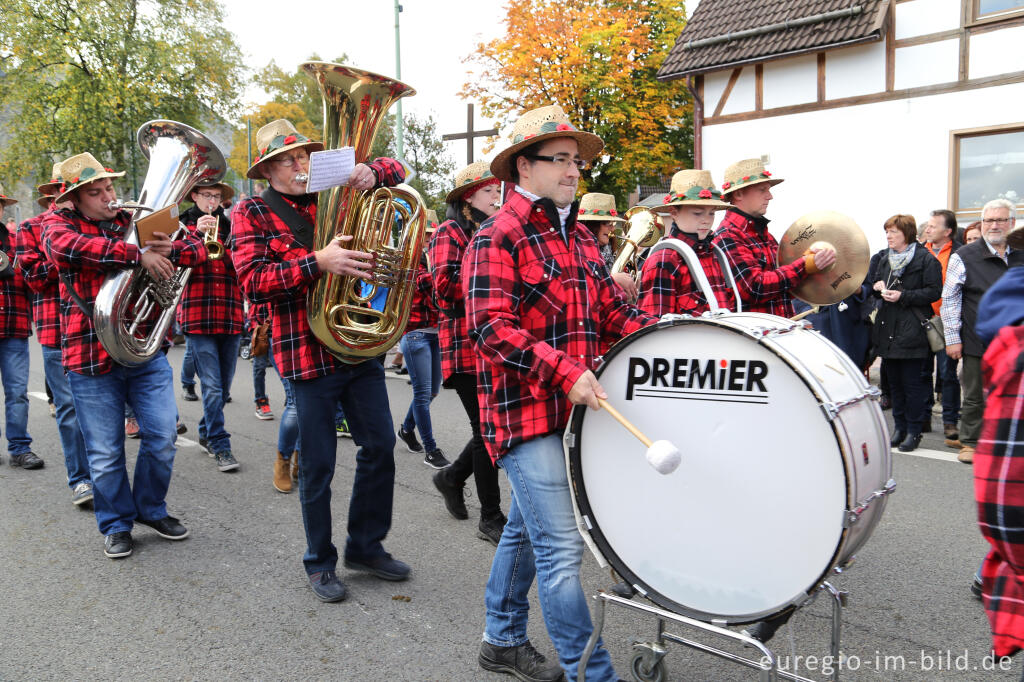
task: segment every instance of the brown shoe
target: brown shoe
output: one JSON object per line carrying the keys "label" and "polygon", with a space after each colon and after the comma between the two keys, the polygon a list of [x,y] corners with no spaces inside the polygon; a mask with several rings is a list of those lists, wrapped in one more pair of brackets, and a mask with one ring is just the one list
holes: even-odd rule
{"label": "brown shoe", "polygon": [[969,464],[973,463],[973,457],[975,452],[975,448],[971,446],[963,446],[960,450],[957,458],[960,462]]}
{"label": "brown shoe", "polygon": [[957,424],[945,423],[943,427],[945,440],[945,444],[949,447],[959,448],[962,447],[959,437],[958,429],[956,425]]}
{"label": "brown shoe", "polygon": [[295,451],[291,458],[290,473],[291,481],[295,483],[299,482],[298,481],[299,461],[299,452]]}
{"label": "brown shoe", "polygon": [[273,487],[281,493],[290,493],[292,490],[292,481],[289,475],[289,469],[291,465],[289,460],[284,459],[280,452],[278,453],[274,465]]}

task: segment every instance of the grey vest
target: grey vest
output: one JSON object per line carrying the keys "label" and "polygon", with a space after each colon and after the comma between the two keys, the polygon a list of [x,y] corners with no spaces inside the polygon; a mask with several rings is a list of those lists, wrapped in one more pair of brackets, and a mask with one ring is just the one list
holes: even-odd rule
{"label": "grey vest", "polygon": [[[1008,266],[999,256],[992,254],[984,240],[980,239],[972,243],[964,246],[956,251],[964,263],[966,276],[962,289],[962,324],[960,333],[964,354],[979,357],[983,356],[987,346],[981,339],[975,329],[979,303],[984,293],[1007,271]],[[1010,267],[1024,265],[1024,251],[1010,250],[1007,259]]]}

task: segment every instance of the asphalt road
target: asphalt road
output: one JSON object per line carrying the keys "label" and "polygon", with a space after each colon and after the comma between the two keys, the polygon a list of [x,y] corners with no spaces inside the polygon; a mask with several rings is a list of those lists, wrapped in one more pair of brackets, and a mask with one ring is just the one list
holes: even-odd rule
{"label": "asphalt road", "polygon": [[[0,465],[0,626],[3,631],[0,680],[173,679],[502,680],[477,668],[476,657],[483,625],[483,594],[493,547],[475,536],[475,522],[449,518],[420,458],[398,449],[394,525],[385,547],[414,568],[408,583],[389,583],[340,570],[351,592],[342,604],[320,604],[308,589],[301,563],[304,541],[297,494],[278,494],[270,485],[278,422],[254,419],[250,364],[240,360],[227,421],[241,470],[225,475],[193,441],[201,403],[178,402],[189,431],[179,445],[167,504],[192,532],[185,542],[169,543],[143,527],[135,529],[136,554],[119,562],[105,558],[92,512],[71,506],[55,425],[42,399],[31,397],[30,434],[47,467],[32,472]],[[970,579],[987,546],[976,528],[971,473],[933,433],[916,455],[894,454],[894,474],[899,484],[882,521],[851,568],[832,582],[850,594],[843,616],[844,680],[1019,680],[1020,662],[1008,662],[1011,670],[988,672],[989,628],[980,604],[967,592]],[[785,665],[818,680],[828,647],[830,612],[827,600],[820,599],[800,611],[772,642]],[[603,636],[620,674],[627,679],[632,640],[652,638],[656,621],[632,609],[609,607]],[[756,673],[671,643],[665,662],[672,680],[749,680]],[[441,449],[454,456],[470,435],[455,392],[443,390],[432,411]],[[334,487],[336,532],[344,528],[347,495],[354,470],[354,444],[341,439]],[[408,406],[412,390],[401,377],[387,379],[396,424]],[[583,585],[589,595],[612,583],[589,554],[584,558]],[[530,637],[543,652],[554,655],[535,599]],[[29,391],[42,395],[43,379],[38,347],[34,343]],[[266,378],[273,408],[279,415],[284,395],[274,373]],[[678,633],[715,645],[707,635],[675,628]],[[180,366],[182,348],[169,352],[175,370]],[[129,440],[130,460],[138,445]],[[472,497],[471,516],[479,509]]]}

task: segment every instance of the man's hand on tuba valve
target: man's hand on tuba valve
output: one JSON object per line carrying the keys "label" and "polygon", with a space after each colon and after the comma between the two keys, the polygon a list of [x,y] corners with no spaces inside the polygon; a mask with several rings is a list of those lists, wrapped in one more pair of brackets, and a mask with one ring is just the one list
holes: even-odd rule
{"label": "man's hand on tuba valve", "polygon": [[342,243],[352,240],[352,235],[345,235],[331,240],[323,249],[315,252],[318,266],[322,271],[338,275],[352,276],[367,280],[373,267],[373,255],[366,252],[350,250],[343,247]]}
{"label": "man's hand on tuba valve", "polygon": [[141,255],[141,265],[152,278],[157,281],[168,279],[174,276],[175,272],[175,268],[168,259],[156,251],[149,250]]}

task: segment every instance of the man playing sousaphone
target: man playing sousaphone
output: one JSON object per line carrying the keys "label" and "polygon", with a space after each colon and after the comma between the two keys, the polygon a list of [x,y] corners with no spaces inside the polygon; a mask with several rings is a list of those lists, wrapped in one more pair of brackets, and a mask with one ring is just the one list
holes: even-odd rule
{"label": "man playing sousaphone", "polygon": [[234,191],[228,184],[218,183],[196,185],[188,195],[195,205],[180,215],[181,222],[196,231],[197,237],[205,242],[209,257],[201,266],[194,268],[179,305],[178,320],[200,379],[203,403],[203,416],[198,426],[200,442],[215,459],[219,472],[237,470],[239,465],[233,454],[229,435],[225,428],[223,407],[230,390],[238,355],[239,337],[243,328],[243,309],[240,290],[230,251],[231,225],[221,206],[222,201],[232,198]]}
{"label": "man playing sousaphone", "polygon": [[[616,228],[626,222],[616,209],[614,196],[601,193],[588,193],[582,196],[577,220],[593,232],[606,265],[610,271],[615,259],[615,250],[611,240],[612,234]],[[636,301],[638,291],[636,283],[628,272],[612,273],[612,278],[624,291],[629,301]]]}
{"label": "man playing sousaphone", "polygon": [[[727,283],[721,264],[711,243],[713,236],[712,228],[716,211],[729,208],[729,204],[722,202],[709,170],[680,170],[673,176],[669,193],[664,199],[664,204],[651,210],[668,216],[673,223],[666,237],[679,240],[691,247],[697,255],[720,308],[735,310],[735,294]],[[651,254],[644,263],[640,287],[641,294],[637,305],[646,312],[659,316],[670,313],[697,315],[710,309],[709,303],[682,256],[674,249],[664,249]]]}
{"label": "man playing sousaphone", "polygon": [[772,198],[770,188],[782,182],[781,178],[774,178],[759,159],[747,159],[733,164],[726,169],[722,197],[732,205],[723,218],[715,239],[726,253],[739,291],[744,311],[768,313],[788,317],[794,316],[791,291],[809,275],[825,269],[835,263],[835,252],[830,248],[818,249],[786,265],[779,266],[777,261],[778,243],[768,230],[767,207]]}
{"label": "man playing sousaphone", "polygon": [[[151,527],[164,539],[183,540],[189,531],[175,518],[168,515],[165,500],[171,476],[175,450],[177,408],[174,400],[172,371],[163,352],[132,368],[117,364],[102,345],[93,324],[92,309],[106,276],[118,270],[142,266],[155,281],[173,277],[176,267],[195,267],[207,258],[201,241],[190,234],[175,242],[159,231],[143,247],[124,241],[131,222],[131,213],[110,206],[116,197],[111,179],[125,175],[102,166],[90,153],[82,153],[61,163],[62,188],[54,202],[71,201],[73,207],[48,214],[43,223],[43,246],[61,277],[61,326],[63,361],[85,443],[94,489],[93,504],[100,532],[105,536],[105,555],[111,558],[127,557],[133,552],[132,528],[135,521]],[[124,403],[132,406],[140,427],[141,438],[134,473],[134,485],[129,484],[125,454]],[[149,332],[143,323],[140,334]]]}
{"label": "man playing sousaphone", "polygon": [[[360,448],[356,457],[356,472],[349,505],[345,566],[387,580],[406,580],[411,570],[386,552],[381,544],[390,529],[395,469],[393,449],[396,441],[381,362],[370,360],[348,365],[331,354],[312,332],[307,315],[306,290],[325,273],[362,279],[373,273],[373,254],[345,249],[345,242],[333,238],[322,250],[312,251],[318,194],[306,194],[304,175],[308,172],[310,152],[322,150],[324,145],[300,135],[289,121],[280,118],[257,131],[258,155],[246,175],[252,179],[266,179],[270,186],[263,194],[238,203],[233,214],[234,262],[243,290],[254,305],[271,304],[273,309],[272,350],[277,369],[294,389],[302,451],[299,473],[300,502],[307,543],[304,563],[310,585],[320,601],[335,602],[345,599],[348,590],[336,575],[337,550],[332,542],[331,487],[336,458],[335,412],[340,399],[350,429]],[[355,165],[347,185],[357,190],[396,185],[404,179],[405,169],[394,159],[380,158]]]}

